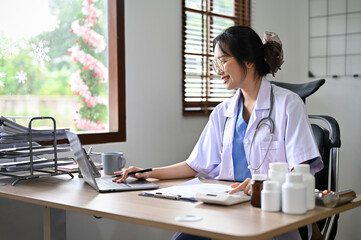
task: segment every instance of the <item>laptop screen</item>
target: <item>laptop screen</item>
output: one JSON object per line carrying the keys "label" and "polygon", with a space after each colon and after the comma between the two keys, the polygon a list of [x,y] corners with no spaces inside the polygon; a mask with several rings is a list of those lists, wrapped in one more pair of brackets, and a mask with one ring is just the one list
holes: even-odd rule
{"label": "laptop screen", "polygon": [[77,134],[67,131],[66,130],[66,134],[70,143],[70,145],[74,153],[77,162],[82,174],[85,181],[94,188],[98,190],[99,190],[97,185],[93,174],[93,170],[88,160]]}

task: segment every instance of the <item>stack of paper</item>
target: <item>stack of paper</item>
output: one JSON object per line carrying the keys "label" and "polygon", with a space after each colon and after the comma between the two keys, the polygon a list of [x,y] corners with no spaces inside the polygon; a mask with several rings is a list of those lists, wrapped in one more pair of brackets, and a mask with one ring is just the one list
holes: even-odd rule
{"label": "stack of paper", "polygon": [[[9,143],[20,143],[29,141],[29,129],[15,122],[14,122],[7,118],[0,116],[0,144]],[[54,138],[54,134],[52,129],[46,130],[42,130],[32,129],[31,132],[32,136],[32,140],[37,142],[44,141],[52,141]],[[56,129],[56,136],[57,140],[66,139],[65,131],[68,129]]]}
{"label": "stack of paper", "polygon": [[[54,130],[52,129],[41,130],[37,129],[31,129],[31,131],[27,128],[2,116],[0,118],[0,172],[9,172],[29,170],[31,166],[30,154],[32,154],[33,163],[32,161],[33,169],[37,169],[53,167],[55,166],[55,156],[54,152],[56,148],[56,153],[68,152],[71,151],[69,144],[62,144],[54,146],[52,145],[40,145],[38,142],[54,141]],[[61,158],[57,157],[56,162],[58,166],[60,165],[73,164],[74,160],[70,158]],[[56,140],[67,139],[65,132],[67,129],[56,129]],[[54,158],[44,158],[43,155],[52,155]],[[30,144],[30,132],[32,137],[32,141]]]}

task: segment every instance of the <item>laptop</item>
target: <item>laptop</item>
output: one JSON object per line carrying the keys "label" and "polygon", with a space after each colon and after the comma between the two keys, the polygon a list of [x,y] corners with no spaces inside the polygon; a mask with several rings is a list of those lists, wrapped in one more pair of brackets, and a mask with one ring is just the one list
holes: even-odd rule
{"label": "laptop", "polygon": [[127,178],[126,182],[120,183],[112,182],[113,177],[95,177],[96,175],[95,169],[92,167],[82,146],[77,134],[67,131],[66,132],[67,136],[71,147],[75,156],[80,170],[83,176],[84,181],[100,193],[113,192],[126,191],[137,190],[156,189],[160,187],[156,184],[151,182],[143,179],[139,179],[131,177]]}

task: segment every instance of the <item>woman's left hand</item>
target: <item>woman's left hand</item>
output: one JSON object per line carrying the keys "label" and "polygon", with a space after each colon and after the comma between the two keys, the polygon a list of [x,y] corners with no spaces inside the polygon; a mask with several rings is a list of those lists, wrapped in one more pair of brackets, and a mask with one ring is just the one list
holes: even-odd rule
{"label": "woman's left hand", "polygon": [[235,183],[230,185],[230,187],[234,188],[230,191],[229,190],[229,194],[232,194],[242,190],[245,192],[243,193],[250,195],[251,193],[251,178],[247,178],[246,180],[241,183]]}

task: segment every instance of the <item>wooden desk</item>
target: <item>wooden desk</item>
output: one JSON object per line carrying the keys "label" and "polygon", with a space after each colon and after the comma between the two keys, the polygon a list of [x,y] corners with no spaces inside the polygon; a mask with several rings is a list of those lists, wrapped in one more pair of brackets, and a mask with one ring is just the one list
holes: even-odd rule
{"label": "wooden desk", "polygon": [[[107,218],[120,221],[150,226],[175,231],[180,231],[192,234],[219,239],[267,239],[331,216],[357,207],[361,205],[361,197],[359,196],[351,203],[335,208],[317,207],[303,215],[287,215],[280,212],[275,213],[262,211],[258,208],[253,208],[249,202],[236,205],[229,207],[208,205],[198,202],[188,202],[137,196],[142,191],[100,194],[76,176],[73,180],[64,175],[52,177],[23,181],[12,187],[10,179],[1,179],[0,183],[6,183],[5,187],[0,185],[0,197],[33,204]],[[175,216],[194,215],[202,217],[202,221],[192,222],[177,222]],[[186,179],[179,180],[155,181],[162,187],[168,187],[186,181]]]}

